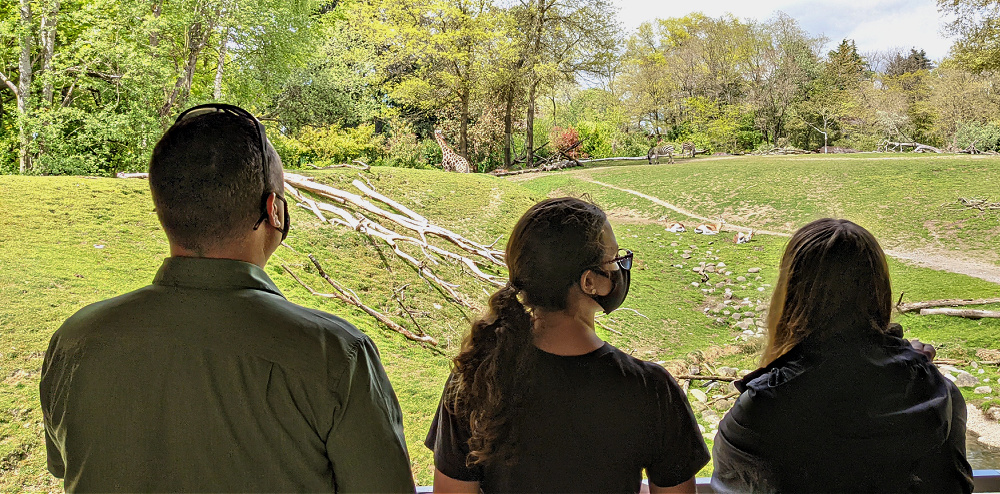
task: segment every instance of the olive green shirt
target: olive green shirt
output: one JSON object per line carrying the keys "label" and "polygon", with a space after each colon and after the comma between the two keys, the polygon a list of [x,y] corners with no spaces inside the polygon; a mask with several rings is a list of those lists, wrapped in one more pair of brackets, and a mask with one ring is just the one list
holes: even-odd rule
{"label": "olive green shirt", "polygon": [[68,319],[53,336],[44,360],[40,389],[50,472],[64,479],[67,491],[265,491],[414,492],[414,487],[403,433],[400,407],[371,340],[345,320],[288,302],[262,269],[253,264],[230,260],[172,257],[165,260],[152,285],[118,297],[87,306]]}

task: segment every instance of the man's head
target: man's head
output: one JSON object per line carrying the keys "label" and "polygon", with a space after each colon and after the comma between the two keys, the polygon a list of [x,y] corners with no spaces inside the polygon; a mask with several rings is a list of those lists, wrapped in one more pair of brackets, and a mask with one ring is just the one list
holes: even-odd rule
{"label": "man's head", "polygon": [[283,204],[282,169],[280,159],[267,142],[263,128],[254,117],[242,109],[226,105],[207,105],[193,108],[182,114],[155,146],[150,165],[150,187],[159,218],[171,244],[172,250],[214,257],[208,253],[244,248],[251,244],[260,244],[256,250],[266,251],[265,260],[276,247],[288,227],[287,204]]}

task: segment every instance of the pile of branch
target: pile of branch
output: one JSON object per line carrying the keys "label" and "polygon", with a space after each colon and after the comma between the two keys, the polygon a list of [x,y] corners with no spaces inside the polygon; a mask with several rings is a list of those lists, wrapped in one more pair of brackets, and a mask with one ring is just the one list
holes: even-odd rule
{"label": "pile of branch", "polygon": [[578,140],[573,144],[560,149],[546,158],[538,161],[536,166],[531,168],[511,171],[505,170],[497,170],[491,173],[495,176],[506,176],[540,172],[560,170],[565,168],[582,166],[581,161],[572,156],[571,152],[583,143]]}
{"label": "pile of branch", "polygon": [[350,168],[359,170],[366,171],[370,170],[370,166],[366,163],[359,160],[353,160],[352,162],[353,164],[346,163],[331,165],[320,167],[314,165],[310,163],[306,165],[313,169],[320,170],[332,169],[341,168]]}
{"label": "pile of branch", "polygon": [[983,199],[973,198],[969,199],[960,197],[958,200],[964,207],[976,209],[981,211],[994,210],[1000,210],[1000,202],[989,202]]}
{"label": "pile of branch", "polygon": [[885,141],[876,149],[880,152],[887,152],[891,151],[896,152],[901,152],[908,148],[912,148],[913,152],[921,153],[925,152],[942,153],[941,149],[931,146],[914,142],[899,142]]}
{"label": "pile of branch", "polygon": [[[367,237],[373,244],[386,246],[395,256],[409,265],[416,273],[444,296],[446,300],[464,309],[478,312],[481,308],[469,301],[456,290],[460,285],[443,278],[434,268],[444,261],[462,266],[464,272],[483,282],[496,287],[504,286],[506,280],[484,272],[482,268],[488,266],[505,268],[503,253],[489,246],[474,242],[456,233],[432,223],[426,218],[403,205],[379,193],[370,185],[354,179],[353,185],[360,191],[360,195],[318,183],[307,177],[285,172],[285,187],[288,194],[295,198],[300,206],[312,212],[323,224],[351,229]],[[388,318],[365,306],[353,292],[338,288],[337,294],[321,294],[310,289],[314,295],[334,297],[357,306],[394,330],[415,341],[430,343],[429,337],[419,335],[415,338],[400,330],[401,326],[395,327],[386,322]],[[455,248],[450,250],[430,242],[430,236],[443,240]],[[416,254],[403,250],[405,244],[420,252]],[[303,191],[307,191],[320,199],[307,196]],[[336,289],[336,283],[324,276]],[[314,259],[313,264],[324,274]],[[405,230],[410,233],[401,233],[396,230]]]}
{"label": "pile of branch", "polygon": [[761,151],[752,153],[750,154],[757,155],[793,155],[810,154],[811,152],[807,150],[795,148],[789,148],[775,147],[765,151]]}

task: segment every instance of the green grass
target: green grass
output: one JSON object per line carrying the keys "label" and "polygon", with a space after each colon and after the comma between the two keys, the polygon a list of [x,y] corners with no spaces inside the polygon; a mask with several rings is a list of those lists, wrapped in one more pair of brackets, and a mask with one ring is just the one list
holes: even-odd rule
{"label": "green grass", "polygon": [[1000,265],[1000,211],[982,211],[961,207],[958,198],[978,198],[1000,203],[1000,158],[956,155],[870,154],[849,155],[678,159],[676,164],[620,166],[581,170],[577,169],[528,181],[526,185],[534,190],[552,189],[571,176],[584,174],[592,179],[645,193],[711,218],[720,217],[731,223],[766,229],[790,232],[811,220],[827,216],[848,218],[871,230],[887,248],[928,249],[973,256]]}
{"label": "green grass", "polygon": [[[876,182],[885,162],[854,157],[835,162],[798,159],[678,160],[678,164],[655,167],[620,166],[563,172],[521,181],[421,170],[375,168],[365,176],[376,189],[470,239],[488,244],[507,233],[526,208],[547,195],[588,193],[609,211],[620,245],[636,252],[632,289],[623,310],[601,318],[600,336],[640,358],[677,364],[698,355],[718,356],[717,361],[754,369],[757,355],[733,346],[740,331],[703,311],[720,303],[722,289],[729,287],[738,299],[749,298],[751,312],[766,304],[786,238],[759,236],[751,244],[735,245],[726,237],[668,233],[659,219],[687,220],[648,200],[581,180],[577,173],[591,174],[596,179],[641,191],[708,215],[709,192],[692,193],[690,201],[670,179],[696,180],[687,174],[750,168],[722,181],[752,176],[762,185],[749,190],[771,191],[771,195],[718,196],[720,205],[787,203],[788,221],[761,216],[759,226],[795,225],[822,213],[826,203],[784,184],[790,168],[808,176],[807,166],[821,166],[816,173],[842,168]],[[0,301],[0,379],[0,491],[57,490],[61,487],[46,471],[37,392],[38,374],[50,335],[64,319],[84,305],[149,284],[168,247],[156,219],[145,181],[67,177],[1,177],[0,183]],[[288,243],[295,251],[279,248],[266,270],[291,301],[342,315],[374,338],[404,412],[406,432],[418,484],[427,485],[432,482],[432,458],[422,443],[449,370],[449,357],[455,352],[473,314],[450,305],[409,267],[386,253],[388,268],[371,242],[356,232],[322,226],[312,214],[296,207]],[[416,312],[419,327],[442,342],[442,354],[421,348],[378,325],[359,310],[336,301],[313,297],[281,269],[285,263],[316,290],[327,291],[305,255],[314,254],[334,278],[355,290],[366,303],[411,328],[392,292],[406,285],[404,303]],[[908,316],[898,317],[909,335],[935,343],[944,357],[967,358],[978,348],[998,348],[1000,321]],[[996,296],[999,286],[973,278],[890,262],[896,292],[905,291],[907,300]],[[960,188],[950,192],[923,191],[924,202],[894,205],[893,222],[879,226],[886,235],[896,235],[894,227],[921,224],[925,210],[942,196],[988,194]],[[966,170],[975,188],[995,178],[997,161],[906,160],[917,175],[934,174],[924,168],[936,166]],[[483,305],[490,287],[462,273],[460,268],[444,263],[435,267],[445,278],[460,281],[460,293]],[[969,224],[968,240],[941,238],[943,249],[960,241],[987,251],[988,220],[980,219]],[[312,172],[317,180],[350,190],[357,171]],[[709,285],[693,286],[701,277],[690,269],[702,262],[721,263],[734,274],[712,274]],[[863,212],[889,201],[874,192],[855,199],[879,202],[849,206]],[[778,196],[799,193],[803,206]],[[998,397],[969,396],[970,401],[997,401]],[[996,368],[983,375],[996,381]],[[746,273],[752,267],[762,268],[759,274]]]}

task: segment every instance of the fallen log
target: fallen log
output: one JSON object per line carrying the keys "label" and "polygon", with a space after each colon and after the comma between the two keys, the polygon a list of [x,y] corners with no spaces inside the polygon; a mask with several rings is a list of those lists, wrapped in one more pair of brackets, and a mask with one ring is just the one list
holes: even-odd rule
{"label": "fallen log", "polygon": [[340,164],[330,165],[322,167],[318,167],[310,163],[305,165],[313,169],[320,170],[332,169],[341,168],[350,168],[365,171],[371,170],[369,165],[359,160],[352,160],[356,165],[346,163]]}
{"label": "fallen log", "polygon": [[732,382],[743,378],[735,377],[712,375],[679,375],[674,378],[680,380],[708,380]]}
{"label": "fallen log", "polygon": [[921,309],[918,315],[947,315],[972,319],[991,318],[1000,318],[1000,311],[979,310],[967,309],[933,308],[928,308],[926,309]]}
{"label": "fallen log", "polygon": [[116,178],[129,178],[144,179],[148,179],[149,174],[144,172],[142,173],[128,173],[120,172],[116,174]]}
{"label": "fallen log", "polygon": [[948,299],[906,303],[897,303],[896,308],[899,313],[904,313],[917,311],[922,309],[940,307],[954,307],[974,305],[982,305],[1000,303],[1000,298],[989,298],[987,299]]}
{"label": "fallen log", "polygon": [[593,159],[585,159],[579,160],[579,163],[590,163],[606,161],[625,160],[645,160],[648,158],[645,156],[639,156],[635,157],[613,157]]}

